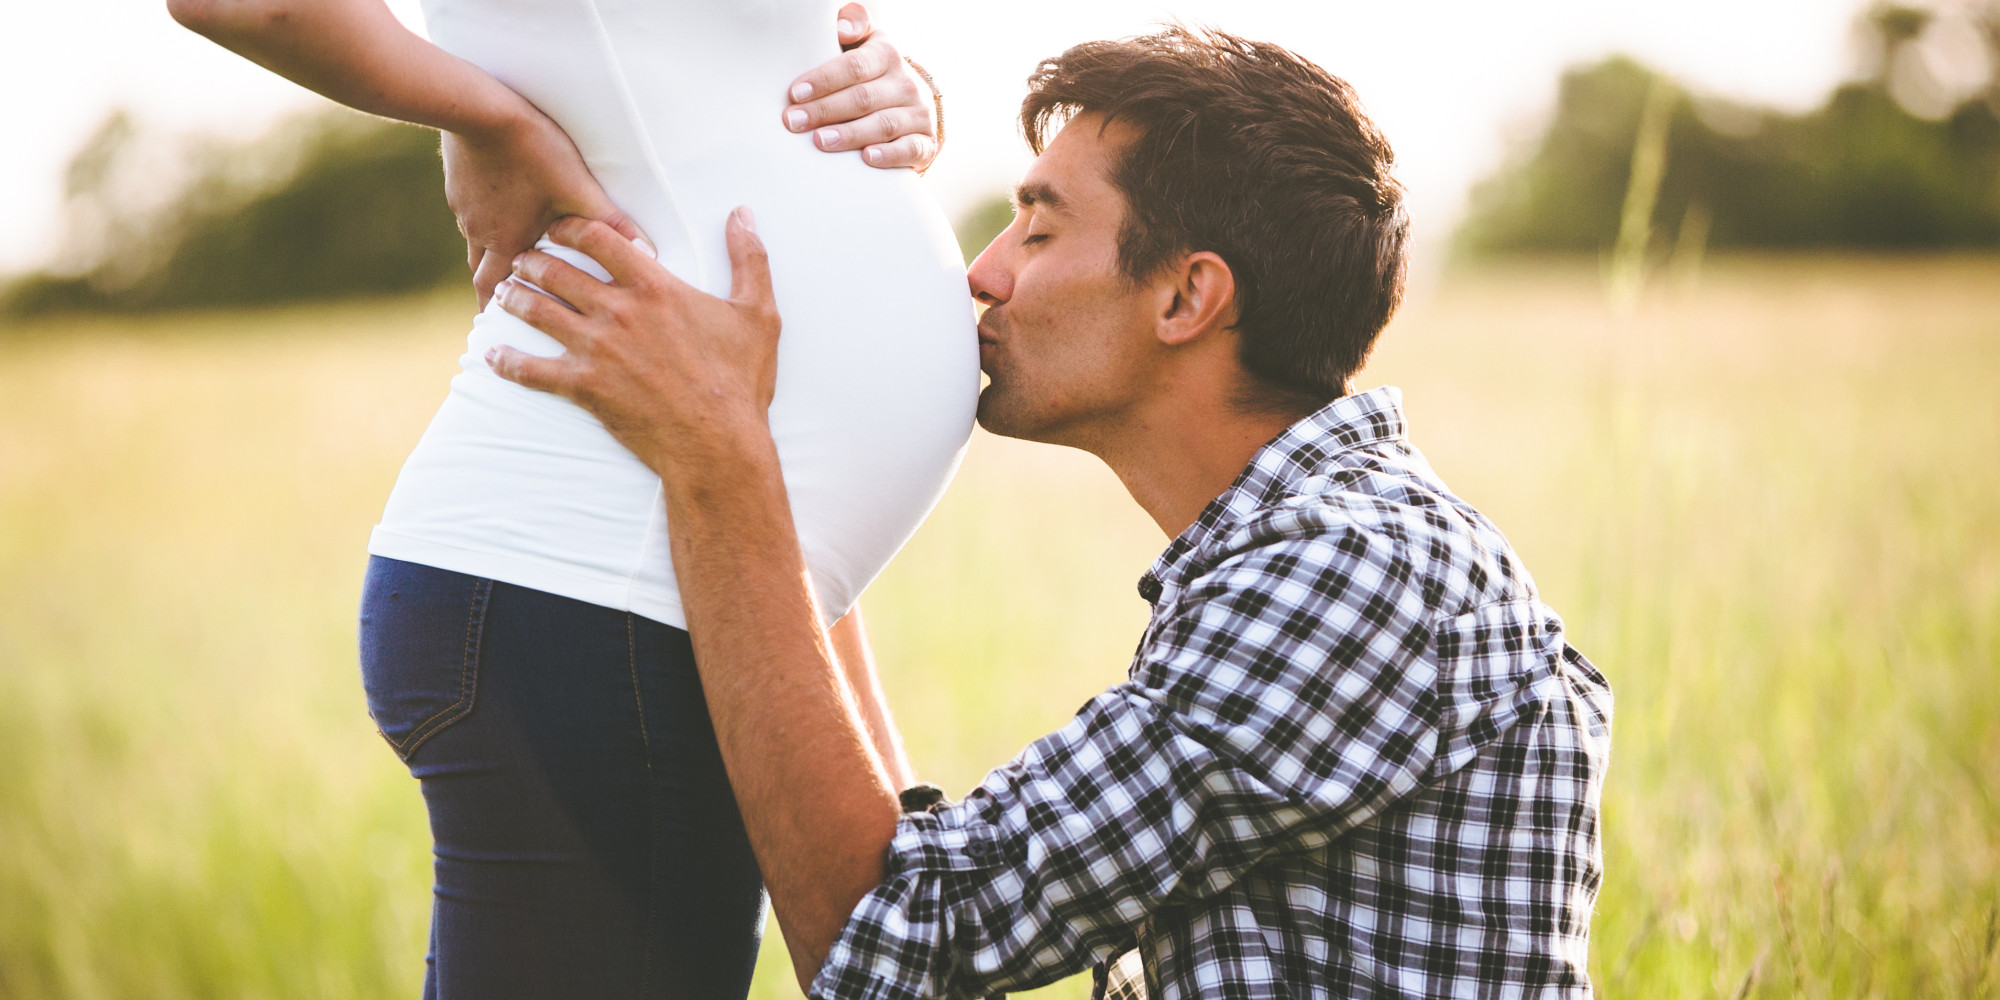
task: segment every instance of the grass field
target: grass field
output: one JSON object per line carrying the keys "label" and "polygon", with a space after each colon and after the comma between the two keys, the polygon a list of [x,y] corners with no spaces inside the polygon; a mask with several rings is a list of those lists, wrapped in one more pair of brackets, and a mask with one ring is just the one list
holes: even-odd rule
{"label": "grass field", "polygon": [[[1416,437],[1445,477],[1507,529],[1580,646],[1614,679],[1618,708],[1593,966],[1600,992],[1611,997],[1996,997],[2000,981],[2000,260],[1714,260],[1699,283],[1661,289],[1623,320],[1608,313],[1595,265],[1555,262],[1451,274],[1417,295],[1362,382],[1403,385]],[[438,400],[458,349],[465,304],[458,296],[296,311],[0,329],[0,999],[412,998],[420,975],[427,909],[427,842],[418,792],[366,721],[355,673],[352,627],[366,536],[399,463]],[[1164,540],[1089,457],[981,436],[939,512],[865,599],[888,685],[919,768],[956,792],[1120,676],[1145,613],[1132,583]],[[759,996],[795,996],[778,945],[767,942]],[[1074,979],[1045,997],[1083,996]]]}

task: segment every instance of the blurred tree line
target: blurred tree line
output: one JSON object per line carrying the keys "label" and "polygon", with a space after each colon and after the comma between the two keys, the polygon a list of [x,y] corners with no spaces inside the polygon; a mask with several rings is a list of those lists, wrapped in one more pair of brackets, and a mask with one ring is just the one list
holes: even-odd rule
{"label": "blurred tree line", "polygon": [[466,276],[465,249],[445,200],[435,132],[333,109],[290,120],[259,139],[238,143],[173,143],[145,133],[123,112],[110,117],[70,162],[66,179],[67,242],[48,271],[15,280],[0,299],[0,312],[19,315],[82,310],[128,311],[201,306],[231,306],[390,293],[430,287]]}
{"label": "blurred tree line", "polygon": [[[1883,248],[2000,246],[2000,0],[1937,0],[1939,7],[1878,4],[1857,24],[1859,75],[1810,114],[1792,115],[1688,92],[1630,59],[1616,58],[1566,74],[1552,121],[1537,146],[1475,190],[1459,243],[1471,252],[1602,251],[1639,233],[1641,253],[1656,235],[1684,246]],[[444,199],[436,136],[428,131],[332,109],[301,116],[250,142],[169,142],[114,114],[70,162],[66,187],[67,241],[48,268],[0,287],[0,315],[246,305],[403,292],[466,280],[463,247]],[[1012,211],[1003,197],[976,205],[956,227],[968,261],[1009,221]]]}
{"label": "blurred tree line", "polygon": [[[66,242],[46,271],[16,278],[0,291],[0,315],[240,306],[389,294],[469,281],[463,244],[445,200],[436,134],[430,131],[331,107],[293,118],[257,139],[232,143],[149,134],[124,112],[112,114],[71,160],[66,174]],[[1003,197],[978,204],[957,227],[968,263],[1012,218],[1011,204]]]}
{"label": "blurred tree line", "polygon": [[1903,249],[2000,246],[2000,0],[1926,8],[1885,4],[1868,9],[1855,28],[1859,75],[1809,114],[1791,115],[1728,100],[1695,95],[1629,58],[1615,58],[1565,74],[1552,121],[1534,149],[1475,189],[1458,242],[1471,252],[1604,251],[1635,229],[1629,213],[1640,211],[1639,232],[1698,251],[1703,247]]}

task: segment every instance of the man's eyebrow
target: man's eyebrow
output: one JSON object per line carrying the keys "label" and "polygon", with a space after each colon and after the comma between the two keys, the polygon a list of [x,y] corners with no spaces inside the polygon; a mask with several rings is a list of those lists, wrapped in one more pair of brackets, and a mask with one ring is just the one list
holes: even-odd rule
{"label": "man's eyebrow", "polygon": [[1023,208],[1037,206],[1060,212],[1064,206],[1064,201],[1054,189],[1045,183],[1039,182],[1029,182],[1016,186],[1013,195],[1015,203]]}

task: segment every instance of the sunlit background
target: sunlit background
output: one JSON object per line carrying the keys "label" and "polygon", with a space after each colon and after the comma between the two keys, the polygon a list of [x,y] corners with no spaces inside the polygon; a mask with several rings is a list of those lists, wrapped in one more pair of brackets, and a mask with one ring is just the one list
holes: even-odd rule
{"label": "sunlit background", "polygon": [[[955,216],[1017,176],[1027,156],[1011,125],[1024,77],[1035,61],[1081,39],[1124,35],[1173,17],[1285,42],[1353,82],[1396,145],[1426,235],[1448,234],[1469,185],[1496,165],[1511,142],[1526,141],[1545,115],[1562,68],[1616,51],[1631,53],[1703,90],[1804,111],[1857,69],[1851,25],[1861,0],[1685,0],[1675,3],[1546,0],[1530,3],[1233,0],[1168,4],[1103,0],[1025,0],[1003,4],[884,0],[873,7],[881,23],[934,73],[948,94],[952,149],[931,175],[939,198]],[[62,174],[65,162],[114,108],[127,108],[147,128],[238,137],[258,133],[279,116],[318,104],[315,97],[179,28],[166,17],[164,0],[72,0],[62,3],[16,5],[0,47],[0,87],[23,98],[9,103],[0,161],[0,266],[36,263],[61,239]],[[422,19],[416,0],[395,0],[391,7],[420,31]]]}
{"label": "sunlit background", "polygon": [[[1142,2],[1030,0],[1003,5],[884,0],[877,19],[934,72],[947,97],[951,142],[928,181],[972,254],[1008,217],[996,198],[1027,163],[1012,115],[1033,62],[1081,39],[1133,33],[1170,16],[1285,43],[1350,80],[1396,147],[1419,234],[1417,284],[1361,383],[1403,385],[1418,441],[1447,480],[1507,530],[1578,644],[1612,676],[1619,702],[1592,970],[1601,994],[1617,997],[1990,997],[2000,992],[2000,348],[2000,5],[1988,0],[1681,0],[1677,2]],[[355,676],[352,623],[368,527],[456,365],[471,302],[429,135],[341,112],[174,26],[155,0],[71,0],[10,7],[0,42],[0,312],[0,998],[407,998],[420,980],[427,912],[427,838],[417,789],[369,727]],[[888,687],[920,770],[956,793],[1121,674],[1145,614],[1131,583],[1165,541],[1093,459],[980,435],[944,504],[865,599]],[[757,996],[796,996],[780,946],[767,942]],[[1045,995],[1084,996],[1076,979]]]}

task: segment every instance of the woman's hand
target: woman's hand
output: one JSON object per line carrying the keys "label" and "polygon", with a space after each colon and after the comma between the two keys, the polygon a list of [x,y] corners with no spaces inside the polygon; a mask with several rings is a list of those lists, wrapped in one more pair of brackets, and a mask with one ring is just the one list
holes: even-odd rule
{"label": "woman's hand", "polygon": [[784,125],[793,132],[814,131],[814,144],[828,152],[861,150],[865,162],[875,167],[927,169],[939,152],[940,138],[934,94],[929,84],[872,25],[865,7],[851,2],[839,10],[839,37],[844,53],[799,77],[789,88],[790,105],[784,110]]}
{"label": "woman's hand", "polygon": [[645,240],[638,226],[612,203],[590,172],[567,133],[522,98],[520,113],[496,130],[480,133],[442,133],[446,196],[466,243],[479,308],[483,310],[497,285],[509,275],[514,257],[533,246],[555,220],[568,214],[603,221],[629,240]]}

